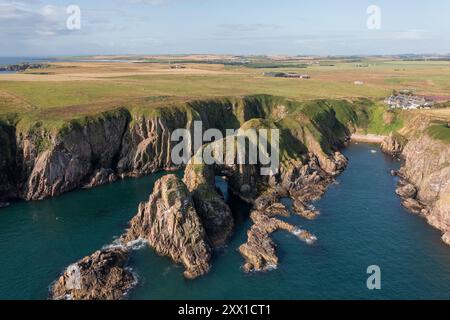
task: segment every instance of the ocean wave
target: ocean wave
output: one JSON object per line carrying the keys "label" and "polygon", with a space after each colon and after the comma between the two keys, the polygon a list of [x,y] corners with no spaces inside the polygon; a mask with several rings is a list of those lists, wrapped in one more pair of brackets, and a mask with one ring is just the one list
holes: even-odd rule
{"label": "ocean wave", "polygon": [[137,239],[124,244],[121,240],[120,238],[114,240],[111,244],[106,245],[102,247],[102,250],[112,249],[119,248],[127,250],[132,250],[134,251],[139,250],[146,246],[148,242],[147,240],[143,238],[139,238]]}

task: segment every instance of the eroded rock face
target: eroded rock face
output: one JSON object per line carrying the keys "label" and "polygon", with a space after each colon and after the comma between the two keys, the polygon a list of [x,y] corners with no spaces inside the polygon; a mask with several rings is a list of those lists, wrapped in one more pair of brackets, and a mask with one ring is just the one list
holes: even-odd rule
{"label": "eroded rock face", "polygon": [[408,183],[404,185],[400,185],[396,190],[396,193],[402,198],[415,198],[417,194],[417,190],[415,186],[412,184],[408,184]]}
{"label": "eroded rock face", "polygon": [[221,195],[217,193],[214,183],[215,179],[214,170],[214,166],[208,166],[188,164],[185,171],[184,181],[192,195],[195,207],[204,227],[210,244],[214,247],[220,247],[225,245],[232,233],[234,226],[234,219],[231,210]]}
{"label": "eroded rock face", "polygon": [[109,169],[107,169],[101,168],[103,169],[96,170],[93,175],[89,183],[84,186],[86,188],[91,188],[109,183],[113,182],[117,180],[117,177],[113,170]]}
{"label": "eroded rock face", "polygon": [[[294,234],[300,239],[310,243],[315,241],[316,237],[308,232],[300,229],[275,217],[280,216],[288,217],[289,213],[283,204],[277,202],[270,204],[265,208],[260,205],[268,201],[261,199],[257,202],[260,204],[259,209],[251,212],[250,216],[254,224],[247,233],[248,238],[246,243],[239,247],[239,251],[246,261],[243,267],[245,272],[258,271],[270,271],[278,266],[278,258],[276,254],[276,246],[270,236],[274,231],[283,230]],[[262,196],[265,199],[268,195],[267,194]]]}
{"label": "eroded rock face", "polygon": [[131,271],[126,268],[126,264],[128,259],[128,250],[116,247],[98,251],[91,255],[84,258],[68,267],[61,276],[52,286],[50,290],[50,298],[57,300],[117,300],[122,298],[134,285],[136,281]]}
{"label": "eroded rock face", "polygon": [[120,174],[136,176],[152,173],[157,170],[174,168],[171,159],[171,151],[174,144],[171,140],[171,133],[176,129],[189,128],[191,125],[187,118],[187,114],[182,112],[175,112],[169,117],[160,117],[148,118],[143,116],[135,119],[129,129],[125,134],[123,140],[123,146],[117,168]]}
{"label": "eroded rock face", "polygon": [[38,200],[59,195],[64,192],[72,190],[80,186],[81,182],[89,171],[90,167],[87,162],[83,162],[78,159],[73,157],[64,150],[49,150],[40,154],[37,159],[26,185],[24,198],[27,200]]}
{"label": "eroded rock face", "polygon": [[182,264],[185,268],[184,274],[186,278],[192,279],[202,275],[208,272],[210,268],[210,249],[206,239],[206,235],[203,226],[195,208],[193,200],[185,184],[176,175],[167,175],[156,182],[153,192],[148,202],[140,204],[137,215],[130,221],[130,228],[122,238],[125,243],[139,238],[143,238],[147,239],[149,244],[157,253],[170,257],[174,262]]}
{"label": "eroded rock face", "polygon": [[[406,145],[401,156],[406,160],[399,172],[401,178],[400,187],[397,191],[402,198],[403,205],[413,212],[423,215],[431,225],[441,230],[444,234],[448,234],[450,230],[450,145],[431,138],[424,133],[418,137],[410,140]],[[449,237],[444,235],[443,240],[445,241]]]}
{"label": "eroded rock face", "polygon": [[401,155],[402,152],[406,143],[406,139],[398,134],[390,133],[382,142],[380,147],[383,152],[392,156],[397,156]]}
{"label": "eroded rock face", "polygon": [[[129,120],[126,110],[117,110],[116,112],[104,114],[88,120],[82,125],[77,122],[69,123],[67,129],[54,133],[36,129],[27,134],[18,136],[18,149],[21,162],[21,176],[25,181],[21,193],[21,197],[27,200],[39,200],[49,197],[56,196],[68,191],[81,187],[95,177],[98,171],[107,170],[115,166],[115,162],[121,148],[122,138]],[[46,149],[41,152],[42,147]]]}

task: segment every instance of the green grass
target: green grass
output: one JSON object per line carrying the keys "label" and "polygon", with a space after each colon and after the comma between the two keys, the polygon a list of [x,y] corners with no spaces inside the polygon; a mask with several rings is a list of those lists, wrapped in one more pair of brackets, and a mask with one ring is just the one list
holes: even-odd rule
{"label": "green grass", "polygon": [[379,104],[372,107],[369,111],[369,121],[367,127],[367,133],[375,134],[384,135],[400,130],[404,125],[404,123],[401,115],[401,111],[397,110],[388,110],[386,106]]}
{"label": "green grass", "polygon": [[433,138],[442,141],[447,144],[450,144],[450,127],[445,123],[440,123],[438,124],[434,124],[427,129],[427,134],[431,136]]}

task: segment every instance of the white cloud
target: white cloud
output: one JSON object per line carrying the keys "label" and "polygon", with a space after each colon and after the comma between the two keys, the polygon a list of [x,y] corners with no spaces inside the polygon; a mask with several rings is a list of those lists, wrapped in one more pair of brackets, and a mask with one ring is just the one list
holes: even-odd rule
{"label": "white cloud", "polygon": [[39,6],[37,2],[31,1],[27,3],[15,1],[0,1],[0,39],[7,38],[5,39],[12,38],[17,40],[23,38],[31,38],[37,35],[53,36],[59,33],[65,32],[65,22],[66,20],[64,8],[50,5]]}

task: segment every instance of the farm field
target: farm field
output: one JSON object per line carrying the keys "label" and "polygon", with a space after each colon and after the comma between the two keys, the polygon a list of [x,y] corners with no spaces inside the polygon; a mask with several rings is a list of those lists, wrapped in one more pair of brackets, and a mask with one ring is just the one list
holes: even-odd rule
{"label": "farm field", "polygon": [[[65,62],[51,62],[47,68],[14,74],[0,74],[0,115],[11,114],[26,115],[32,119],[61,120],[82,116],[123,106],[142,104],[151,107],[148,102],[159,101],[163,96],[165,101],[259,94],[270,94],[299,100],[343,98],[348,99],[362,97],[381,100],[394,90],[413,89],[417,94],[438,97],[445,99],[450,97],[450,61],[410,61],[392,60],[385,58],[367,58],[361,62],[355,62],[344,59],[327,60],[318,58],[310,59],[298,59],[282,57],[267,57],[249,67],[245,65],[234,65],[235,58],[227,56],[190,56],[179,58],[159,56],[148,58],[139,64],[134,61],[107,62],[104,57],[93,57],[102,60]],[[293,79],[269,77],[264,75],[265,72],[293,72],[311,75],[311,79]],[[448,111],[444,110],[430,110],[429,113],[438,117],[448,117]],[[171,68],[172,60],[182,64],[183,68]],[[354,84],[357,80],[364,84]],[[307,67],[296,67],[303,64]],[[222,59],[225,63],[217,63]]]}

